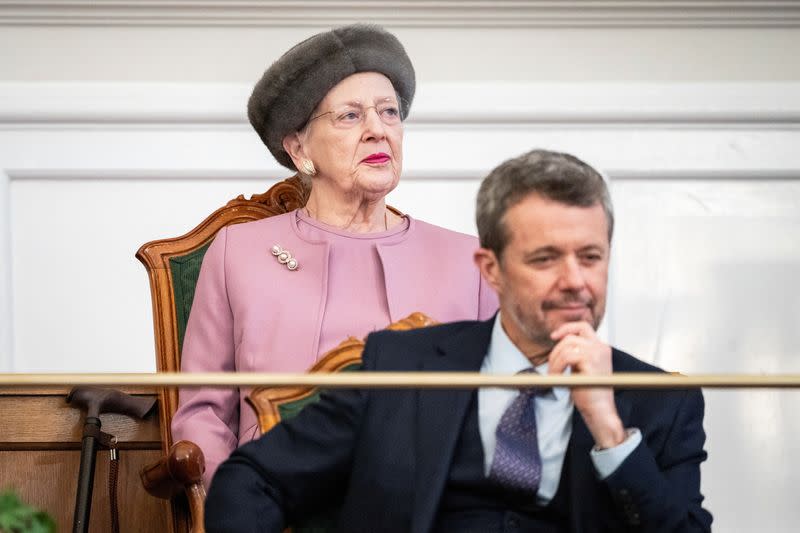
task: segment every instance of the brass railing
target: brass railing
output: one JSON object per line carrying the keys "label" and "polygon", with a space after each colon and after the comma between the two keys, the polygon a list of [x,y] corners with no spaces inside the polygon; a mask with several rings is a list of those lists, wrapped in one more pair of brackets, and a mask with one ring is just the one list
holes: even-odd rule
{"label": "brass railing", "polygon": [[248,387],[261,386],[274,387],[311,386],[327,388],[432,388],[439,389],[493,387],[564,387],[607,386],[640,389],[709,388],[800,388],[800,374],[709,374],[685,375],[650,373],[617,373],[609,375],[496,375],[462,372],[357,372],[353,373],[96,373],[0,373],[0,387],[57,387],[87,385],[104,386],[201,387]]}

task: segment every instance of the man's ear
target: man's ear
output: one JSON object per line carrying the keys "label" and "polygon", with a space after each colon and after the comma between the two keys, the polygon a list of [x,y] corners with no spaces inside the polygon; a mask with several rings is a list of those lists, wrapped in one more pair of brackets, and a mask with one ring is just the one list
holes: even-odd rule
{"label": "man's ear", "polygon": [[284,136],[282,143],[284,149],[291,158],[296,168],[299,169],[303,168],[301,165],[301,160],[307,158],[301,141],[299,132],[294,132]]}
{"label": "man's ear", "polygon": [[502,274],[500,262],[495,253],[491,250],[487,248],[478,248],[474,254],[474,261],[484,280],[500,295],[502,286]]}

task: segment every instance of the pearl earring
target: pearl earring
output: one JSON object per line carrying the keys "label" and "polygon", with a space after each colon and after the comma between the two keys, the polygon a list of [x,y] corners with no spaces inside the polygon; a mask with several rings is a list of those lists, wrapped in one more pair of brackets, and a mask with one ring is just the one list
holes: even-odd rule
{"label": "pearl earring", "polygon": [[313,176],[316,175],[317,171],[312,160],[303,158],[301,161],[301,169],[303,173],[309,176]]}

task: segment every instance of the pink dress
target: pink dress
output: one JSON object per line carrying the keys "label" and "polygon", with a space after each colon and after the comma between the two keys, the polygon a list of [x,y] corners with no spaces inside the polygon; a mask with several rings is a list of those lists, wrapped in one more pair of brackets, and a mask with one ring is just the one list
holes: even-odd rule
{"label": "pink dress", "polygon": [[307,216],[302,211],[298,211],[298,229],[303,236],[312,241],[324,241],[330,244],[327,292],[327,299],[323,315],[318,352],[318,358],[349,337],[364,338],[368,332],[382,329],[392,322],[387,301],[383,271],[376,244],[389,245],[398,243],[405,239],[410,223],[408,218],[404,218],[401,223],[387,231],[375,233],[352,233],[327,225]]}
{"label": "pink dress", "polygon": [[[204,258],[183,345],[182,371],[301,372],[307,370],[319,357],[349,336],[362,337],[418,310],[441,322],[489,318],[497,309],[496,295],[482,280],[471,258],[478,245],[478,239],[406,217],[402,223],[384,232],[368,234],[349,233],[320,223],[296,211],[286,214],[221,229]],[[192,440],[203,449],[207,464],[204,479],[207,486],[218,465],[240,444],[259,436],[255,413],[245,402],[248,389],[181,389],[180,404],[172,423],[173,440]],[[272,255],[271,248],[276,244],[291,252],[300,266],[291,272]]]}

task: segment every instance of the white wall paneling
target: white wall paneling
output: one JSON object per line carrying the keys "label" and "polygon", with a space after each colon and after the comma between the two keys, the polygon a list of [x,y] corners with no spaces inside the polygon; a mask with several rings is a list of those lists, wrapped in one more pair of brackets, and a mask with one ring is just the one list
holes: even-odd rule
{"label": "white wall paneling", "polygon": [[12,368],[13,338],[12,291],[12,264],[11,245],[10,180],[4,171],[0,167],[0,371],[6,371]]}
{"label": "white wall paneling", "polygon": [[180,235],[239,192],[265,190],[270,181],[182,179],[106,179],[75,177],[67,179],[30,178],[12,180],[14,297],[15,336],[14,369],[33,371],[153,371],[155,366],[149,286],[144,269],[134,257],[135,250],[144,242],[156,238]]}
{"label": "white wall paneling", "polygon": [[[736,180],[720,179],[617,179],[612,182],[618,222],[614,248],[613,314],[610,334],[623,349],[646,357],[663,367],[690,373],[800,373],[796,347],[800,345],[798,290],[795,278],[800,266],[800,171],[791,179],[779,180],[742,177]],[[751,390],[705,390],[708,461],[703,468],[703,488],[716,519],[715,530],[740,532],[793,531],[800,515],[794,502],[780,496],[800,481],[795,465],[800,432],[796,411],[800,395],[799,391]],[[735,512],[747,506],[748,512]]]}
{"label": "white wall paneling", "polygon": [[[538,27],[458,26],[439,27],[386,25],[400,38],[414,64],[418,80],[425,83],[478,81],[555,82],[641,81],[670,83],[676,81],[720,82],[793,81],[800,79],[800,63],[795,58],[799,35],[790,15],[773,17],[778,25],[789,23],[786,27],[764,27],[749,25],[750,19],[742,17],[740,26],[704,26],[701,19],[686,17],[684,26],[613,26],[614,16],[608,13],[607,26],[567,27],[558,25]],[[96,25],[67,24],[11,25],[0,23],[0,81],[64,81],[233,82],[254,83],[264,69],[291,45],[327,27],[301,24],[294,26],[268,26],[137,25],[116,24],[114,19],[99,19]],[[736,14],[735,2],[717,2],[726,13]],[[85,10],[92,10],[96,3],[83,2]],[[354,16],[345,22],[372,20]],[[285,9],[291,9],[293,2],[283,2]],[[582,12],[588,14],[597,12],[588,8]],[[144,6],[151,2],[135,3]]]}
{"label": "white wall paneling", "polygon": [[[132,254],[146,240],[181,234],[235,195],[262,192],[289,172],[275,164],[245,120],[245,103],[254,80],[287,47],[322,29],[357,21],[383,24],[403,42],[416,68],[419,90],[406,128],[404,178],[389,202],[422,219],[473,234],[474,197],[482,177],[499,162],[534,147],[571,151],[608,174],[618,222],[614,241],[608,311],[602,332],[610,341],[644,359],[681,372],[800,372],[797,275],[800,265],[800,63],[797,59],[800,0],[517,0],[460,2],[456,0],[147,0],[0,0],[0,371],[150,371],[155,365],[147,275]],[[800,479],[797,461],[800,421],[795,413],[800,391],[705,391],[709,458],[703,467],[703,488],[718,531],[787,533],[796,529],[800,512],[792,497]]]}
{"label": "white wall paneling", "polygon": [[660,366],[700,373],[729,372],[753,373],[800,372],[800,359],[790,356],[800,343],[798,290],[791,278],[800,270],[800,172],[791,180],[750,179],[732,180],[614,180],[612,189],[618,210],[619,225],[615,247],[616,266],[614,338],[624,340],[631,353],[646,353]]}
{"label": "white wall paneling", "polygon": [[[250,88],[238,84],[0,83],[0,166],[7,176],[4,238],[13,259],[4,266],[6,283],[13,278],[3,317],[6,344],[14,343],[13,370],[150,370],[153,365],[146,286],[142,270],[131,255],[145,240],[182,233],[217,206],[239,193],[257,193],[288,172],[273,162],[247,124],[242,107]],[[776,202],[799,202],[793,180],[800,176],[800,153],[796,150],[800,120],[800,84],[461,84],[422,85],[406,128],[404,181],[389,200],[421,218],[473,234],[474,195],[481,177],[498,162],[537,146],[573,152],[604,170],[612,178],[621,218],[636,206],[647,205],[652,231],[664,231],[658,209],[689,197],[703,196],[687,188],[694,182],[705,191],[734,190],[736,179],[751,185],[738,196],[742,212]],[[647,358],[659,352],[616,322],[629,323],[627,315],[614,313],[620,300],[630,307],[622,286],[619,295],[610,302],[609,322],[614,341],[627,340]],[[97,302],[116,312],[88,317]],[[615,267],[627,279],[632,262],[625,258]],[[784,218],[783,234],[791,236],[793,219]],[[666,361],[682,371],[695,368],[680,361]],[[59,318],[83,315],[75,324]],[[443,206],[437,200],[446,196],[452,200]],[[635,248],[630,257],[648,252]],[[663,180],[678,179],[678,188]],[[58,334],[41,335],[55,327]],[[760,225],[776,219],[761,218]]]}
{"label": "white wall paneling", "polygon": [[[419,218],[473,234],[474,196],[482,176],[499,162],[537,146],[568,151],[589,161],[609,175],[617,214],[607,332],[611,341],[641,357],[681,372],[800,372],[796,273],[800,266],[800,150],[800,83],[632,83],[463,83],[421,84],[406,130],[403,180],[389,201]],[[145,271],[132,256],[139,245],[150,239],[181,234],[234,195],[261,192],[289,173],[274,163],[246,122],[243,109],[250,85],[224,84],[58,83],[0,83],[0,337],[3,371],[148,371],[154,368],[150,302]],[[800,483],[800,470],[791,467],[800,432],[791,407],[799,395],[794,392],[707,392],[708,463],[704,467],[704,488],[719,531],[794,531],[800,510],[787,495]],[[750,519],[735,511],[747,508]]]}

